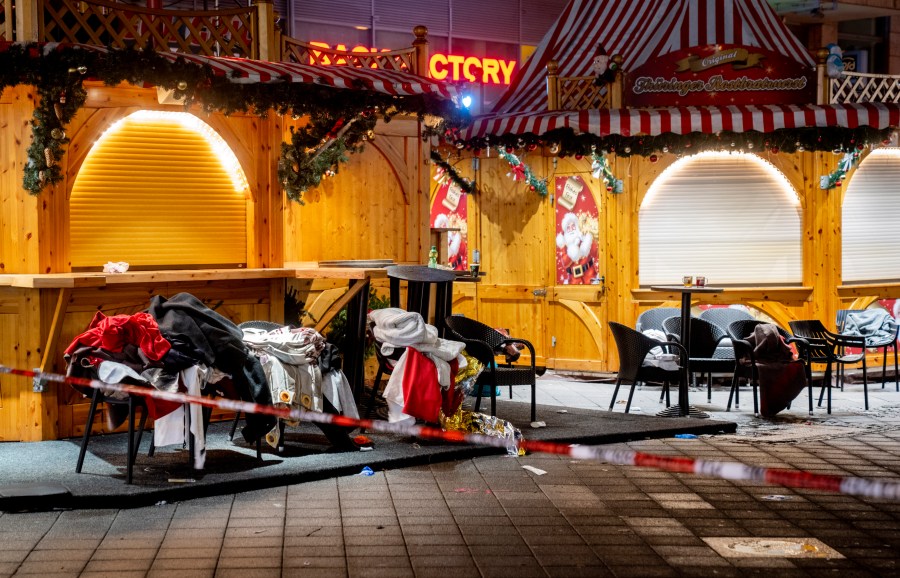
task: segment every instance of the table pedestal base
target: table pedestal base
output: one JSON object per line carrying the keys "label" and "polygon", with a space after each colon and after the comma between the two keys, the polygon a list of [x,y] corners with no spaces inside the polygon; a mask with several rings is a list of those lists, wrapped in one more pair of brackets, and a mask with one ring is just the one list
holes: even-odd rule
{"label": "table pedestal base", "polygon": [[681,409],[677,404],[663,410],[656,414],[657,417],[687,417],[701,419],[706,419],[710,417],[709,415],[693,406],[688,406],[688,414],[683,416]]}

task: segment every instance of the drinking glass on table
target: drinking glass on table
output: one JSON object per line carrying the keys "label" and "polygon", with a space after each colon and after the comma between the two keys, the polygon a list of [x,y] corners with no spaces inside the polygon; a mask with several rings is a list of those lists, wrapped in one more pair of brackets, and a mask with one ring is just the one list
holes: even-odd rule
{"label": "drinking glass on table", "polygon": [[689,287],[693,285],[693,277],[691,276],[683,276],[683,284],[685,287]]}

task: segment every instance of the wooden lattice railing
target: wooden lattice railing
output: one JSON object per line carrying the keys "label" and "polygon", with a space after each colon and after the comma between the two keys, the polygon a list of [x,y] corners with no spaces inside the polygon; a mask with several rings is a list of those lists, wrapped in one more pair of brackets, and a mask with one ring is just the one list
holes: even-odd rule
{"label": "wooden lattice railing", "polygon": [[559,95],[559,109],[564,110],[583,110],[603,108],[610,108],[610,93],[607,86],[599,86],[595,84],[596,77],[558,77]]}
{"label": "wooden lattice railing", "polygon": [[830,103],[839,103],[887,102],[896,103],[900,102],[900,76],[864,73],[851,73],[847,72],[840,78],[829,79]]}
{"label": "wooden lattice railing", "polygon": [[256,7],[209,11],[179,11],[167,9],[161,10],[122,4],[107,0],[42,0],[40,8],[42,16],[39,20],[39,38],[43,41],[72,42],[110,46],[118,48],[150,46],[156,50],[216,56],[258,57],[258,20]]}
{"label": "wooden lattice railing", "polygon": [[375,68],[416,73],[416,47],[389,51],[371,52],[342,51],[298,40],[284,35],[281,39],[281,59],[303,64],[324,65],[340,65]]}

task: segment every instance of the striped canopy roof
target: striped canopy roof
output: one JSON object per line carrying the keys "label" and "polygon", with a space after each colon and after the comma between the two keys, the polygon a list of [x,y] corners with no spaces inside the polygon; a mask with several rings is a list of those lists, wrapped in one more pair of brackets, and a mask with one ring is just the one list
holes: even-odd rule
{"label": "striped canopy roof", "polygon": [[465,140],[495,136],[531,134],[540,135],[559,129],[570,129],[574,135],[594,135],[602,138],[613,135],[628,137],[643,135],[656,136],[667,133],[684,134],[695,132],[713,134],[721,131],[740,133],[754,131],[766,133],[781,129],[820,127],[838,127],[852,129],[866,126],[878,129],[900,126],[900,105],[893,103],[865,103],[860,104],[808,105],[741,105],[694,107],[675,107],[656,109],[597,109],[578,111],[560,111],[495,115],[477,119],[461,133],[461,138]]}
{"label": "striped canopy roof", "polygon": [[806,49],[786,27],[765,0],[571,0],[530,58],[520,70],[492,111],[497,115],[515,112],[530,113],[547,110],[546,66],[551,59],[559,63],[558,75],[562,77],[590,76],[592,61],[600,43],[609,55],[620,54],[623,58],[623,70],[634,70],[649,60],[680,49],[713,44],[736,44],[767,49],[812,67],[814,62]]}
{"label": "striped canopy roof", "polygon": [[[208,66],[216,76],[223,77],[235,84],[248,84],[261,83],[265,84],[286,83],[311,84],[342,89],[369,91],[394,96],[408,96],[431,95],[455,102],[459,102],[460,92],[457,86],[410,73],[388,70],[347,66],[323,66],[285,62],[277,62],[228,57],[215,57],[169,52],[157,52],[158,56],[174,62],[180,59],[201,66]],[[67,46],[97,52],[108,53],[110,49],[94,45],[45,43],[44,52]]]}

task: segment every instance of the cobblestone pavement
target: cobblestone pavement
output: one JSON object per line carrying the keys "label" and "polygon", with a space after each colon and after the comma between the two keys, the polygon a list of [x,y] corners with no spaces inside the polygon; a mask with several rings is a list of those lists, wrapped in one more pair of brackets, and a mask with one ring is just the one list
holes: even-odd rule
{"label": "cobblestone pavement", "polygon": [[[0,515],[0,575],[89,576],[241,576],[389,577],[548,576],[900,576],[900,503],[725,480],[535,454],[519,458],[497,456],[340,478],[292,486],[131,510],[85,510]],[[635,450],[841,475],[900,480],[900,392],[870,385],[871,411],[863,411],[861,385],[848,385],[845,392],[836,392],[834,413],[807,416],[805,397],[773,421],[753,418],[749,393],[741,410],[719,415],[726,402],[727,388],[717,388],[710,404],[699,389],[690,395],[695,405],[713,415],[738,420],[737,434],[639,441],[620,445]],[[566,407],[607,407],[613,385],[561,378],[550,374],[539,380],[539,403]],[[634,406],[647,415],[660,410],[658,387],[637,391]]]}

